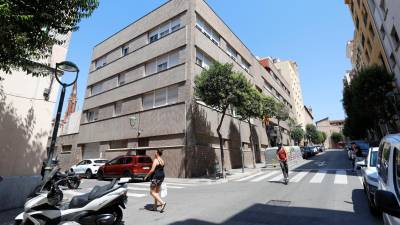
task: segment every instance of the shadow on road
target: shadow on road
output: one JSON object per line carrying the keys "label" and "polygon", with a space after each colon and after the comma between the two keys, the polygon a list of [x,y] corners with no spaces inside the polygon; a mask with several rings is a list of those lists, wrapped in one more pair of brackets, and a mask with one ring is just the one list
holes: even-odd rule
{"label": "shadow on road", "polygon": [[381,224],[380,220],[369,213],[364,194],[361,189],[355,189],[352,194],[352,202],[347,202],[353,205],[354,212],[324,209],[302,207],[280,206],[265,204],[256,204],[240,212],[222,223],[215,223],[194,219],[190,219],[169,224],[170,225],[245,225],[249,224],[258,225],[281,225],[279,224],[289,225],[343,225],[347,224],[352,225],[356,224],[371,225]]}

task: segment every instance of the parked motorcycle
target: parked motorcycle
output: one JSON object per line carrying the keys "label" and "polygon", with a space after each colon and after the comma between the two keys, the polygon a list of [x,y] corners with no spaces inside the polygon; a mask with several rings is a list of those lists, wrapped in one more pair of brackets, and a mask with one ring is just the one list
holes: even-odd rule
{"label": "parked motorcycle", "polygon": [[102,186],[96,186],[88,193],[72,197],[69,202],[62,202],[63,198],[62,190],[58,186],[63,180],[54,181],[58,168],[54,168],[43,182],[46,183],[51,183],[50,191],[42,190],[33,194],[26,202],[24,208],[24,212],[18,215],[15,219],[15,224],[22,225],[32,224],[39,225],[59,225],[63,224],[78,225],[113,225],[120,224],[123,217],[123,213],[121,208],[125,209],[125,205],[127,201],[127,184],[128,180],[120,180],[119,182],[115,179],[109,184]]}

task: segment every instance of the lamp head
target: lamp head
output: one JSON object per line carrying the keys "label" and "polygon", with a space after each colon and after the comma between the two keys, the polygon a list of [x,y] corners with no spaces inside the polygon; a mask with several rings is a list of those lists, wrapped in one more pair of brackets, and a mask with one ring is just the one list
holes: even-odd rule
{"label": "lamp head", "polygon": [[79,72],[79,69],[75,63],[68,61],[62,61],[64,62],[56,63],[56,68],[60,69],[61,71],[70,72]]}

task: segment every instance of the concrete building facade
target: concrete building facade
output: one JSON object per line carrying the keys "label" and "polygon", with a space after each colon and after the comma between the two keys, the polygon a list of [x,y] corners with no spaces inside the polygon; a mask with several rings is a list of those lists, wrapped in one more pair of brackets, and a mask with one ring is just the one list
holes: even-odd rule
{"label": "concrete building facade", "polygon": [[[287,84],[277,82],[273,75],[262,66],[251,52],[229,28],[203,0],[171,0],[126,27],[94,47],[81,120],[78,134],[62,136],[61,154],[66,167],[84,158],[93,157],[111,158],[125,154],[146,154],[152,156],[155,149],[164,149],[164,156],[167,162],[166,169],[167,176],[176,177],[190,177],[212,175],[216,162],[220,162],[219,145],[216,129],[221,114],[194,98],[194,77],[210,66],[213,61],[233,64],[235,70],[244,74],[246,78],[252,82],[261,93],[272,94],[268,89],[275,88],[273,95],[291,108],[292,102],[287,90]],[[245,165],[250,167],[252,160],[250,147],[248,126],[234,118],[234,110],[225,118],[222,129],[224,145],[226,168],[242,167],[239,134],[241,134]],[[256,161],[261,162],[264,156],[262,152],[276,136],[273,127],[276,122],[273,118],[268,127],[260,120],[254,120],[252,127],[255,132]],[[284,143],[289,143],[287,123],[281,123],[284,133]],[[284,79],[277,76],[278,81]]]}
{"label": "concrete building facade", "polygon": [[294,118],[296,119],[297,123],[301,125],[304,130],[306,125],[305,119],[304,108],[303,96],[301,87],[299,71],[298,70],[298,66],[296,62],[287,60],[285,61],[278,60],[274,60],[274,64],[279,70],[283,77],[289,82],[291,97],[292,97],[293,107]]}
{"label": "concrete building facade", "polygon": [[400,29],[400,19],[398,13],[400,9],[400,2],[396,0],[345,0],[345,3],[348,5],[352,15],[355,26],[354,39],[347,43],[347,56],[351,58],[353,69],[352,73],[354,73],[366,66],[376,64],[381,65],[387,69],[387,71],[394,73],[397,79],[397,84],[399,87],[400,70],[398,64],[400,59],[400,55],[398,49],[400,45],[399,35]]}
{"label": "concrete building facade", "polygon": [[[53,111],[56,101],[59,85],[49,67],[49,75],[45,77],[35,77],[18,70],[13,70],[11,74],[7,74],[3,71],[0,71],[0,75],[4,80],[0,81],[0,177],[0,198],[3,202],[0,206],[0,210],[15,207],[20,207],[24,202],[34,183],[40,180],[40,172],[43,159],[47,157],[46,144],[51,131],[51,119],[53,116]],[[53,45],[50,57],[39,60],[38,62],[48,65],[52,68],[55,68],[55,64],[65,60],[69,43],[70,35],[63,36],[61,35],[56,38],[65,41],[64,45]]]}
{"label": "concrete building facade", "polygon": [[305,120],[304,121],[306,122],[303,122],[307,125],[308,124],[314,124],[314,118],[313,116],[311,107],[303,106],[304,116]]}
{"label": "concrete building facade", "polygon": [[337,148],[337,145],[331,140],[331,136],[333,132],[342,133],[343,128],[344,124],[344,120],[329,120],[328,116],[327,118],[325,118],[316,122],[316,126],[318,131],[321,131],[326,133],[327,134],[327,138],[324,143],[325,147],[332,148]]}

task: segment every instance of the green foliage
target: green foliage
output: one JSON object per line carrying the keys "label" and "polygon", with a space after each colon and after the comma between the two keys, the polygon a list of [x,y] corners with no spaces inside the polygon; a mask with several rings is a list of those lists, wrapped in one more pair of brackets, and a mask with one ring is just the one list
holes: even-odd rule
{"label": "green foliage", "polygon": [[237,113],[241,116],[243,120],[248,120],[251,118],[262,118],[264,113],[263,97],[261,93],[255,88],[250,86],[250,83],[248,83],[249,86],[246,91],[242,93],[242,96],[243,100],[237,105],[236,106]]}
{"label": "green foliage", "polygon": [[325,132],[321,131],[320,132],[322,136],[321,142],[319,143],[324,143],[325,142],[327,138],[327,134]]}
{"label": "green foliage", "polygon": [[243,75],[239,73],[236,73],[232,70],[233,66],[232,64],[221,64],[216,62],[207,70],[203,70],[201,74],[195,77],[195,96],[206,104],[224,113],[225,113],[230,104],[233,107],[239,106],[242,101],[244,101],[244,95],[249,87],[249,83]]}
{"label": "green foliage", "polygon": [[345,85],[343,92],[343,106],[347,116],[344,127],[344,134],[353,139],[361,139],[367,137],[367,130],[377,130],[378,124],[382,122],[387,123],[391,123],[394,115],[395,115],[394,103],[391,99],[387,97],[387,94],[394,91],[394,76],[388,73],[384,68],[377,66],[370,66],[357,73],[350,86]]}
{"label": "green foliage", "polygon": [[289,111],[288,109],[283,103],[279,102],[276,105],[276,113],[275,118],[279,121],[287,121],[285,120],[289,119]]}
{"label": "green foliage", "polygon": [[342,133],[334,132],[333,132],[331,136],[331,140],[335,143],[338,143],[344,140],[344,137]]}
{"label": "green foliage", "polygon": [[315,125],[311,124],[307,124],[306,127],[306,138],[310,141],[314,143],[319,143],[321,139],[321,137],[318,131],[317,130]]}
{"label": "green foliage", "polygon": [[295,142],[296,144],[300,143],[303,138],[305,134],[305,131],[300,127],[294,127],[291,132],[291,137]]}
{"label": "green foliage", "polygon": [[[60,40],[57,36],[67,34],[78,29],[78,24],[82,18],[89,17],[92,13],[99,5],[98,0],[39,0],[41,1],[23,0],[18,1],[12,0],[0,0],[0,70],[10,73],[12,69],[20,69],[29,72],[34,64],[30,63],[30,60],[36,60],[44,58],[50,54],[53,44],[63,44],[65,40]],[[35,75],[46,75],[42,73],[31,72]]]}
{"label": "green foliage", "polygon": [[277,103],[275,99],[271,96],[268,96],[262,95],[261,101],[262,103],[262,108],[263,112],[262,113],[263,117],[270,118],[275,117],[276,113],[276,107]]}

